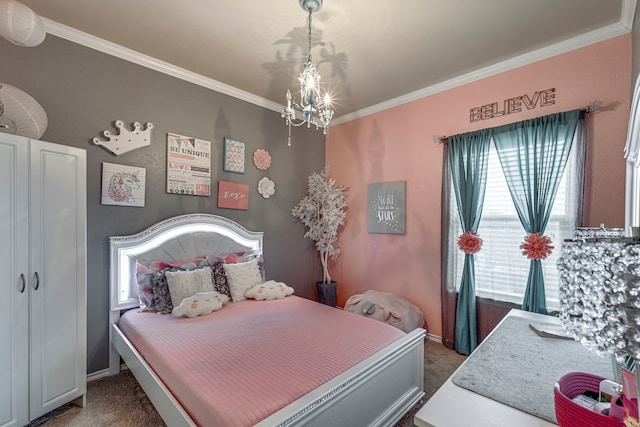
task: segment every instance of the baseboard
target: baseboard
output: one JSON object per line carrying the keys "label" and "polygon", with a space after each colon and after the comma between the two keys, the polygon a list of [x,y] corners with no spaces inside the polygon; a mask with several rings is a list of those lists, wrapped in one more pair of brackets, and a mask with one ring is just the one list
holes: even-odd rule
{"label": "baseboard", "polygon": [[442,337],[434,335],[427,333],[426,335],[426,339],[437,342],[442,343]]}
{"label": "baseboard", "polygon": [[[91,382],[109,376],[109,368],[87,374],[87,382]],[[123,363],[120,367],[120,371],[128,370],[128,369],[127,365]]]}

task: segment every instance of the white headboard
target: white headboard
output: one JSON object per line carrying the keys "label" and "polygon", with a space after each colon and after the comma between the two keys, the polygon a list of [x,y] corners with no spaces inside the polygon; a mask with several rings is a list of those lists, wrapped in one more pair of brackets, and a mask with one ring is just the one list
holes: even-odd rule
{"label": "white headboard", "polygon": [[188,214],[167,219],[133,235],[110,237],[110,312],[118,311],[139,306],[136,277],[136,260],[156,260],[175,261],[189,259],[211,254],[222,254],[262,248],[263,242],[263,233],[250,231],[230,219],[212,214]]}

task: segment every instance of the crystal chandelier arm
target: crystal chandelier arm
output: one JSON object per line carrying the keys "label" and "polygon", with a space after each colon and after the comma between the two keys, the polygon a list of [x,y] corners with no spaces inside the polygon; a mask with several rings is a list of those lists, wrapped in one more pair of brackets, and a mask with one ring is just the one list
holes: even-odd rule
{"label": "crystal chandelier arm", "polygon": [[285,120],[288,125],[296,126],[300,126],[307,123],[306,116],[299,118],[296,116],[296,112],[301,112],[304,116],[304,109],[301,105],[296,102],[295,98],[292,98],[289,89],[287,92],[287,105],[283,111],[281,115]]}
{"label": "crystal chandelier arm", "polygon": [[[312,124],[319,128],[324,128],[330,121],[333,115],[333,111],[329,108],[329,104],[324,101],[318,104],[313,103],[300,105],[296,102],[295,97],[291,96],[290,91],[287,91],[287,106],[282,113],[282,117],[290,121],[292,126],[300,126],[306,123],[310,126]],[[302,113],[302,118],[296,117],[296,112]],[[315,113],[319,114],[320,124],[316,119]],[[298,122],[295,121],[297,118]]]}

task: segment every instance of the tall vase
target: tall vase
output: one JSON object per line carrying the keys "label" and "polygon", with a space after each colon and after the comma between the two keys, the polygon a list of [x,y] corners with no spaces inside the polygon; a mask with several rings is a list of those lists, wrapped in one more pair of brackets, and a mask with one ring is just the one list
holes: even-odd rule
{"label": "tall vase", "polygon": [[331,281],[330,283],[316,282],[316,287],[317,291],[318,299],[320,303],[334,307],[336,307],[337,303],[337,282]]}

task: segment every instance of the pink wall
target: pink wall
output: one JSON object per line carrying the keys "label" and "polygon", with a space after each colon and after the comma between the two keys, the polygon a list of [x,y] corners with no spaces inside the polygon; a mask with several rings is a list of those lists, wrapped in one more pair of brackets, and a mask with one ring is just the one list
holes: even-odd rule
{"label": "pink wall", "polygon": [[[326,163],[331,165],[330,175],[350,187],[349,208],[346,225],[341,235],[343,254],[332,270],[332,278],[338,281],[338,302],[341,306],[350,295],[373,289],[398,293],[422,309],[429,333],[438,336],[442,334],[440,296],[440,249],[442,162],[442,146],[433,142],[433,135],[451,135],[499,125],[557,112],[586,107],[592,100],[602,100],[604,108],[588,119],[588,139],[584,218],[584,226],[596,226],[601,223],[613,226],[624,226],[624,149],[630,105],[631,77],[631,35],[625,35],[417,100],[413,102],[332,127],[326,142]],[[406,235],[368,234],[367,229],[367,187],[369,183],[406,181]],[[531,97],[536,91],[555,88],[555,104],[497,118],[470,123],[469,112],[472,108],[527,94]]]}

